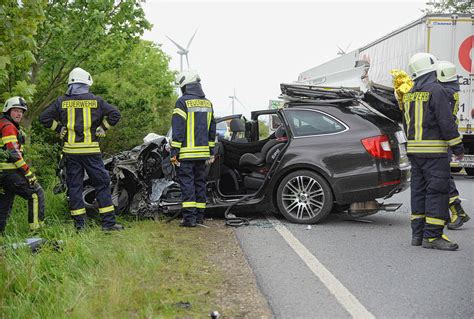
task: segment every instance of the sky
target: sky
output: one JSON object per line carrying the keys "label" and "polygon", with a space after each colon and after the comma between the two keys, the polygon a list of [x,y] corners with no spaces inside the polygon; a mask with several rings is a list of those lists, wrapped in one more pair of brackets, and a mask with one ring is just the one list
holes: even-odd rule
{"label": "sky", "polygon": [[196,29],[197,33],[190,46],[188,55],[191,69],[198,70],[206,97],[212,101],[216,115],[221,116],[232,114],[231,96],[235,94],[244,106],[235,101],[235,113],[242,113],[249,117],[250,111],[268,108],[269,100],[278,98],[280,91],[280,84],[296,81],[300,73],[337,57],[338,47],[348,52],[363,46],[423,16],[421,9],[425,8],[426,0],[400,1],[291,1],[206,1],[179,1],[148,0],[143,5],[147,19],[153,24],[152,30],[145,33],[143,38],[159,44],[164,52],[170,56],[170,69],[180,71],[180,58],[177,52],[177,47],[165,36],[168,36],[185,48]]}

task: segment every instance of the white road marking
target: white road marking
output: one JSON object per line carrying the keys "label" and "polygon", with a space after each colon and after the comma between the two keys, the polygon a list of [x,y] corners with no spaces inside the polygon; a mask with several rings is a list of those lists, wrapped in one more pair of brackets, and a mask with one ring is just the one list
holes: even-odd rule
{"label": "white road marking", "polygon": [[265,213],[265,217],[270,221],[275,228],[290,246],[300,257],[310,269],[328,289],[330,292],[344,308],[353,318],[376,318],[373,314],[369,312],[347,288],[326,268],[319,261],[289,230],[270,213]]}

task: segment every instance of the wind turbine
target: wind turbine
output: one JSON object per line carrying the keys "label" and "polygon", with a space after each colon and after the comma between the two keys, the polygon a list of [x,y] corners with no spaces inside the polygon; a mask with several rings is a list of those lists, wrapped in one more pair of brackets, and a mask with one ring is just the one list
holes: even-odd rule
{"label": "wind turbine", "polygon": [[177,52],[180,56],[180,71],[184,70],[183,69],[183,56],[187,57],[186,58],[187,66],[189,70],[189,60],[188,58],[189,48],[197,32],[197,28],[193,35],[190,39],[186,47],[187,48],[184,48],[179,44],[168,36],[165,36],[173,43],[174,43],[179,50]]}
{"label": "wind turbine", "polygon": [[237,101],[240,105],[246,109],[245,105],[240,101],[236,95],[235,91],[235,87],[234,90],[234,91],[232,96],[229,96],[230,99],[231,97],[232,103],[232,115],[234,115],[234,109],[235,105],[234,101]]}

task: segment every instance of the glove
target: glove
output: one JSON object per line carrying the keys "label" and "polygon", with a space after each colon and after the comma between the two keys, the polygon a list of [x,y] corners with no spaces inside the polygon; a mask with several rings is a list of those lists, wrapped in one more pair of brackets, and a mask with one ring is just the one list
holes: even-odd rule
{"label": "glove", "polygon": [[177,156],[173,156],[172,158],[171,156],[170,162],[175,166],[179,167],[180,165],[179,160],[178,162]]}
{"label": "glove", "polygon": [[37,179],[34,173],[30,171],[25,175],[25,177],[27,180],[30,186],[35,186],[37,183]]}
{"label": "glove", "polygon": [[206,160],[206,165],[210,165],[214,163],[215,159],[215,156],[213,155],[211,155],[209,159]]}
{"label": "glove", "polygon": [[102,138],[106,136],[106,131],[102,126],[98,126],[96,130],[95,135],[100,138]]}
{"label": "glove", "polygon": [[63,126],[60,131],[59,134],[60,139],[63,140],[65,137],[67,133],[67,128]]}

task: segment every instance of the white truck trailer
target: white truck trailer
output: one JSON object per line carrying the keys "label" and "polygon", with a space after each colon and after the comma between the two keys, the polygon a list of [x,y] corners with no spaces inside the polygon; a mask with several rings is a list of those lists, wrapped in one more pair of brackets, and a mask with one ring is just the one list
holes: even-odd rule
{"label": "white truck trailer", "polygon": [[473,131],[474,115],[474,62],[474,15],[460,14],[447,15],[439,14],[427,14],[421,18],[382,37],[369,44],[330,61],[301,73],[298,78],[298,82],[323,86],[360,86],[362,90],[366,90],[370,83],[376,83],[385,86],[392,86],[392,78],[390,73],[391,69],[402,69],[406,71],[410,57],[417,52],[428,52],[434,54],[438,59],[450,61],[456,64],[459,77],[460,90],[460,105],[458,114],[459,122],[459,130],[463,137],[466,154],[464,161],[450,163],[454,170],[464,167],[468,175],[474,176],[474,135]]}

